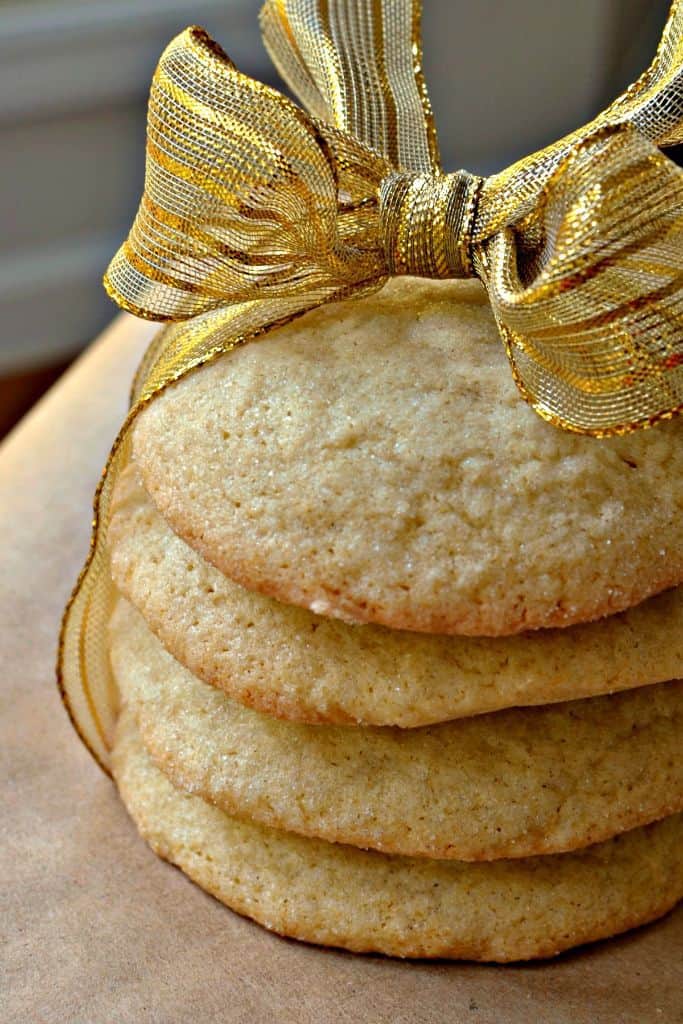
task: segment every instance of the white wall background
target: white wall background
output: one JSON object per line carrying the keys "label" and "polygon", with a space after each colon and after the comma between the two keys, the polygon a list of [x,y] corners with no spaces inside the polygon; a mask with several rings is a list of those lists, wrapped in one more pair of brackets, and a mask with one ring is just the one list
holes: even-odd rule
{"label": "white wall background", "polygon": [[[144,101],[156,59],[170,37],[191,22],[205,25],[246,73],[275,81],[256,30],[259,0],[73,0],[0,2],[0,374],[56,363],[78,351],[114,313],[99,284],[102,271],[128,228],[141,190],[144,155]],[[593,114],[648,62],[665,17],[666,0],[425,0],[425,61],[447,169],[463,166],[480,173],[490,171],[570,130]]]}

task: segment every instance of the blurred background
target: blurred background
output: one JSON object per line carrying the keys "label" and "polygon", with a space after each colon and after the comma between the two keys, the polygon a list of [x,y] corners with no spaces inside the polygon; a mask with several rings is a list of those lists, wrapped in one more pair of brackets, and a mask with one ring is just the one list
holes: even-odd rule
{"label": "blurred background", "polygon": [[[145,99],[156,60],[171,36],[189,24],[202,24],[223,46],[242,70],[269,83],[277,83],[258,36],[257,15],[261,0],[24,0],[15,3],[0,2],[0,437],[116,313],[99,284],[104,268],[126,233],[137,206],[144,171]],[[424,0],[425,63],[447,171],[461,167],[488,174],[587,121],[642,71],[651,58],[667,14],[668,0]]]}

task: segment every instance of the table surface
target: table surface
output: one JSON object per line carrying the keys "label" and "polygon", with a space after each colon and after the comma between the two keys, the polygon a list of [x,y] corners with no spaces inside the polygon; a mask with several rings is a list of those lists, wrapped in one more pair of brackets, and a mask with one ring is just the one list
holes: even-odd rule
{"label": "table surface", "polygon": [[61,612],[86,552],[92,494],[109,446],[124,414],[129,379],[154,327],[121,316],[0,447],[0,535],[3,541],[0,580],[3,676],[0,706],[0,776],[3,781],[3,841],[0,847],[0,986],[3,1022],[204,1024],[209,1021],[292,1024],[450,1024],[677,1024],[683,1020],[683,909],[654,925],[544,964],[501,967],[437,962],[411,963],[320,949],[281,939],[232,913],[190,883],[180,872],[156,859],[138,837],[111,784],[86,753],[68,723],[54,684],[55,646]]}

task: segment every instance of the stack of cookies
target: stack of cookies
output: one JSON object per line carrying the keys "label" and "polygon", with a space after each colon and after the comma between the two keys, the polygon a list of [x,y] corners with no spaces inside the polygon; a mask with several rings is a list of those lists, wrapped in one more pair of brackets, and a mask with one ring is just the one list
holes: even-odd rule
{"label": "stack of cookies", "polygon": [[308,941],[404,956],[439,956],[502,961],[546,956],[654,919],[683,894],[683,420],[605,441],[570,434],[543,421],[522,402],[482,288],[474,282],[429,282],[404,278],[361,300],[323,307],[187,376],[156,399],[135,422],[132,460],[117,481],[108,536],[112,574],[120,595],[110,628],[111,661],[123,702],[113,759],[116,779],[130,813],[152,848],[229,906],[273,930]]}

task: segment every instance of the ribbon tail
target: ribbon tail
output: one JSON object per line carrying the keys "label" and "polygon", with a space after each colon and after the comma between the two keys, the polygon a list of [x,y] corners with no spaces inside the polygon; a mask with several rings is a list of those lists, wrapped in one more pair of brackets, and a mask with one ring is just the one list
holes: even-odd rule
{"label": "ribbon tail", "polygon": [[542,417],[563,428],[596,436],[625,433],[673,416],[683,408],[683,171],[631,126],[626,124],[598,129],[571,152],[549,180],[534,211],[513,228],[506,228],[475,250],[476,269],[484,281],[504,339],[516,381],[524,397]]}
{"label": "ribbon tail", "polygon": [[154,397],[188,373],[268,331],[291,321],[319,303],[305,297],[261,299],[206,313],[186,323],[170,325],[162,330],[152,342],[136,376],[130,411],[111,451],[94,500],[93,526],[89,554],[63,617],[60,635],[57,668],[58,686],[67,711],[82,741],[105,772],[110,773],[110,750],[119,707],[119,699],[109,660],[108,623],[116,594],[109,570],[107,535],[112,494],[118,475],[131,458],[133,428],[138,415]]}
{"label": "ribbon tail", "polygon": [[348,0],[267,0],[261,12],[261,28],[266,48],[283,79],[313,115],[352,136],[387,159],[395,169],[418,172],[439,172],[440,164],[437,134],[422,68],[421,21],[421,0],[377,0],[371,4]]}

